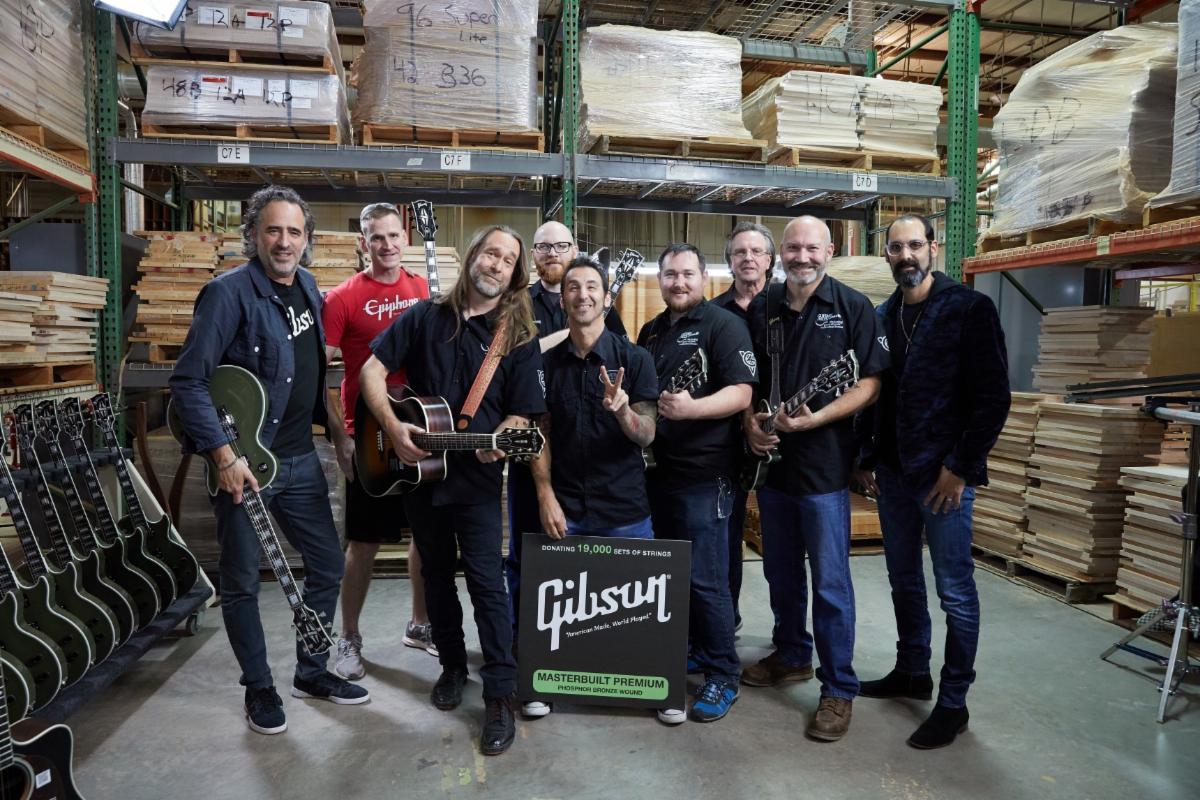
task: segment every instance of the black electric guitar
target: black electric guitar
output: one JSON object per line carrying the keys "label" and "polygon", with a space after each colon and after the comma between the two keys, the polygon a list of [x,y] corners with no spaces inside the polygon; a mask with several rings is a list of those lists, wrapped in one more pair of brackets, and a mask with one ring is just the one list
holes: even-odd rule
{"label": "black electric guitar", "polygon": [[[18,800],[82,800],[73,778],[73,739],[70,729],[61,724],[51,725],[33,718],[12,725],[12,717],[4,704],[0,702],[0,798]],[[7,696],[8,671],[0,668],[0,696]]]}
{"label": "black electric guitar", "polygon": [[614,274],[609,287],[609,297],[610,301],[604,312],[605,316],[615,307],[617,297],[624,286],[636,278],[636,271],[644,262],[644,257],[637,251],[627,247],[619,255],[619,260],[614,269]]}
{"label": "black electric guitar", "polygon": [[[841,391],[857,384],[859,376],[859,364],[854,351],[848,351],[824,367],[821,372],[781,405],[783,410],[788,417],[796,415],[801,407],[819,394]],[[764,483],[770,466],[781,458],[776,447],[765,455],[756,454],[747,445],[739,477],[740,486],[747,492],[760,488]],[[762,411],[770,414],[762,427],[765,433],[772,434],[775,429],[774,419],[778,409],[773,409],[767,401],[763,401]]]}
{"label": "black electric guitar", "polygon": [[[222,365],[215,368],[209,383],[209,392],[223,432],[228,438],[235,457],[246,459],[262,490],[275,479],[278,468],[277,459],[261,441],[260,434],[268,407],[267,394],[261,383],[251,372],[235,365]],[[333,645],[331,622],[305,605],[260,495],[248,486],[244,487],[242,504],[291,609],[297,634],[302,646],[311,655],[327,652]],[[170,432],[182,444],[186,444],[187,436],[173,403],[168,406],[167,419]],[[209,493],[215,497],[219,490],[219,471],[210,454],[204,452]]]}
{"label": "black electric guitar", "polygon": [[33,619],[48,620],[50,629],[69,622],[53,615],[48,606],[31,610],[30,619],[26,619],[26,601],[33,602],[33,593],[27,594],[17,580],[5,553],[0,547],[0,658],[8,659],[23,670],[28,686],[30,708],[40,708],[56,696],[64,681],[66,657],[61,648]]}
{"label": "black electric guitar", "polygon": [[424,432],[411,435],[413,444],[433,454],[414,466],[406,465],[396,453],[390,439],[360,394],[355,417],[355,456],[358,479],[367,493],[377,497],[392,494],[406,494],[425,484],[442,480],[447,476],[447,451],[501,450],[511,459],[523,462],[540,453],[545,439],[536,427],[509,427],[497,433],[458,433],[454,431],[454,415],[443,397],[419,397],[406,386],[387,387],[392,411],[400,421],[422,428]]}
{"label": "black electric guitar", "polygon": [[423,240],[429,292],[430,299],[436,298],[441,295],[437,261],[436,241],[435,237],[438,230],[433,203],[427,200],[415,200],[410,205],[417,231]]}
{"label": "black electric guitar", "polygon": [[[23,719],[32,709],[33,705],[34,692],[32,675],[21,663],[11,659],[0,652],[0,703],[9,720],[16,721]],[[6,796],[0,794],[0,799]]]}
{"label": "black electric guitar", "polygon": [[131,478],[131,468],[127,463],[115,430],[115,416],[110,398],[106,392],[92,397],[85,405],[96,429],[101,432],[104,443],[114,455],[114,467],[128,514],[118,522],[117,527],[125,538],[127,555],[131,564],[153,580],[159,595],[161,608],[165,609],[175,598],[187,594],[198,581],[200,568],[196,557],[178,536],[165,512],[156,521],[149,520]]}
{"label": "black electric guitar", "polygon": [[[697,348],[685,361],[681,363],[671,375],[663,391],[668,393],[687,392],[691,393],[702,385],[707,378],[707,371],[708,365],[707,356],[703,348]],[[643,448],[643,457],[647,471],[657,466],[652,447]]]}

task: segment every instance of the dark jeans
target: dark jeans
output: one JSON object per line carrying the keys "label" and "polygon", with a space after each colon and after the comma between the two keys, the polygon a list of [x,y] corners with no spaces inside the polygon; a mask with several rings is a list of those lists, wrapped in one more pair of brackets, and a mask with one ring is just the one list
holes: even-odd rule
{"label": "dark jeans", "polygon": [[947,634],[938,703],[955,709],[965,706],[968,689],[975,678],[974,666],[980,627],[980,604],[973,576],[974,564],[971,552],[974,487],[965,488],[959,509],[935,515],[922,503],[933,484],[914,490],[905,487],[891,470],[881,466],[875,473],[880,492],[878,506],[898,634],[896,670],[908,674],[927,674],[930,670],[932,628],[922,562],[922,531],[927,539],[935,580],[936,590],[947,619]]}
{"label": "dark jeans", "polygon": [[733,489],[733,504],[729,519],[728,533],[729,553],[729,582],[732,605],[734,612],[735,626],[741,622],[739,602],[743,570],[743,552],[744,528],[748,493],[735,483]]}
{"label": "dark jeans", "polygon": [[[279,460],[279,470],[273,482],[260,495],[290,544],[301,554],[304,566],[303,596],[305,604],[332,624],[345,562],[332,517],[328,487],[316,450],[305,455]],[[262,550],[248,515],[225,491],[212,500],[216,518],[220,554],[219,567],[222,614],[230,644],[242,670],[241,683],[253,689],[273,685],[258,605]],[[328,654],[308,655],[297,641],[296,677],[311,681],[325,672]]]}
{"label": "dark jeans", "polygon": [[704,671],[707,679],[718,679],[736,684],[740,676],[740,663],[734,643],[734,621],[728,574],[728,518],[732,503],[732,491],[729,479],[723,478],[711,483],[677,490],[651,492],[651,514],[655,538],[691,541],[691,568],[689,638],[692,656]]}
{"label": "dark jeans", "polygon": [[627,538],[654,539],[653,527],[649,516],[636,522],[621,526],[602,528],[588,528],[567,520],[567,536],[585,536]]}
{"label": "dark jeans", "polygon": [[501,556],[502,526],[498,499],[474,505],[433,506],[427,491],[406,495],[405,506],[421,560],[432,640],[439,652],[441,666],[466,668],[467,658],[463,628],[463,612],[455,581],[460,554],[484,661],[480,674],[485,698],[502,698],[514,694],[516,687],[516,663],[512,653],[513,638],[505,589]]}
{"label": "dark jeans", "polygon": [[[812,663],[814,644],[821,663],[815,674],[822,684],[822,695],[851,700],[859,693],[859,681],[852,666],[855,637],[855,601],[849,566],[850,507],[848,490],[816,495],[791,495],[766,487],[758,491],[764,554],[763,567],[777,621],[772,641],[782,657],[795,667]],[[809,590],[805,566],[806,554],[812,574],[813,626],[811,635],[806,628]]]}
{"label": "dark jeans", "polygon": [[511,462],[508,466],[507,495],[509,534],[509,550],[503,566],[508,590],[508,598],[513,641],[517,641],[517,632],[520,616],[520,570],[522,534],[542,532],[536,491],[529,467]]}

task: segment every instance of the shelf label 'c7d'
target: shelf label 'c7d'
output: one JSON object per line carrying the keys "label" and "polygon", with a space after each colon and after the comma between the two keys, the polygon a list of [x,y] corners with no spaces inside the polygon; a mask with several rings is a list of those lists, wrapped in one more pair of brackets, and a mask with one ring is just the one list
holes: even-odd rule
{"label": "shelf label 'c7d'", "polygon": [[852,190],[858,192],[878,192],[878,175],[867,173],[854,173],[852,176]]}
{"label": "shelf label 'c7d'", "polygon": [[471,168],[471,155],[469,152],[453,151],[442,151],[440,157],[440,167],[442,170],[457,171],[469,171]]}
{"label": "shelf label 'c7d'", "polygon": [[219,144],[217,147],[217,162],[221,164],[235,163],[238,164],[250,164],[250,156],[249,147],[245,145],[235,144]]}

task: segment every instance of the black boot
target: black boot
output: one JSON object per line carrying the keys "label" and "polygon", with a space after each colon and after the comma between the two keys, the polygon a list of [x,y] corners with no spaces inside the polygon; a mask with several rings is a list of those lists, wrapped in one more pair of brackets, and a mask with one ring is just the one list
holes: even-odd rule
{"label": "black boot", "polygon": [[457,707],[462,701],[463,689],[467,681],[468,675],[467,669],[463,667],[446,667],[433,687],[431,694],[431,703],[440,710],[451,710]]}
{"label": "black boot", "polygon": [[953,743],[958,734],[966,731],[968,727],[969,713],[967,708],[950,708],[939,704],[935,706],[930,715],[906,742],[912,747],[925,750],[941,748]]}
{"label": "black boot", "polygon": [[916,675],[908,675],[893,669],[887,676],[878,680],[861,682],[859,695],[871,698],[892,698],[901,697],[922,700],[932,700],[933,681],[930,674]]}
{"label": "black boot", "polygon": [[506,751],[514,741],[515,729],[514,696],[500,698],[490,698],[485,700],[485,721],[481,737],[481,752],[485,755],[498,755]]}

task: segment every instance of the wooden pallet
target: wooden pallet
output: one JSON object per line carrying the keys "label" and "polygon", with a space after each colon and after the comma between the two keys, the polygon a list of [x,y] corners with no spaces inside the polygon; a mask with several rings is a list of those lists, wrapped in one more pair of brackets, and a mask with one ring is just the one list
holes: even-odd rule
{"label": "wooden pallet", "polygon": [[182,345],[176,344],[150,344],[148,348],[148,358],[150,363],[173,363],[178,360]]}
{"label": "wooden pallet", "polygon": [[18,365],[0,365],[0,388],[26,388],[50,385],[56,388],[67,382],[94,382],[96,378],[95,361],[88,361],[54,362],[43,362],[38,364]]}
{"label": "wooden pallet", "polygon": [[972,553],[976,565],[999,576],[1011,578],[1016,574],[1015,564],[1019,559],[972,543]]}
{"label": "wooden pallet", "polygon": [[799,167],[817,164],[860,170],[889,170],[941,175],[941,160],[936,157],[922,157],[860,151],[834,151],[793,146],[778,146],[769,153],[768,163],[781,166]]}
{"label": "wooden pallet", "polygon": [[1105,236],[1121,232],[1140,229],[1140,224],[1117,223],[1091,217],[1020,233],[998,235],[987,233],[978,243],[977,254],[984,254],[1009,249],[1051,242],[1062,242],[1087,237]]}
{"label": "wooden pallet", "polygon": [[[1132,599],[1118,593],[1113,593],[1104,597],[1111,602],[1111,622],[1128,630],[1135,630],[1138,626],[1138,619],[1150,609],[1148,605]],[[1163,631],[1149,631],[1146,635],[1156,641],[1169,647],[1172,642],[1173,634]],[[1189,655],[1195,658],[1200,658],[1200,642],[1192,640],[1189,647]]]}
{"label": "wooden pallet", "polygon": [[599,134],[593,142],[584,147],[584,152],[603,155],[661,156],[709,160],[723,160],[765,162],[769,145],[765,140],[724,137],[680,137],[630,136]]}
{"label": "wooden pallet", "polygon": [[761,556],[763,552],[760,515],[757,508],[747,508],[743,528],[743,540],[752,550]]}
{"label": "wooden pallet", "polygon": [[249,124],[225,124],[213,122],[204,124],[187,123],[166,125],[143,123],[142,132],[145,137],[241,141],[248,140],[270,142],[288,142],[300,140],[328,144],[340,144],[340,134],[338,125],[272,125],[255,123]]}
{"label": "wooden pallet", "polygon": [[1012,572],[1011,579],[1034,590],[1070,604],[1092,602],[1115,590],[1115,578],[1090,576],[1075,573],[1071,574],[1034,561],[1027,557],[1011,561]]}
{"label": "wooden pallet", "polygon": [[155,44],[152,51],[139,41],[132,41],[130,46],[133,63],[142,66],[176,66],[182,69],[207,66],[236,66],[240,69],[253,70],[266,70],[331,74],[337,72],[337,66],[329,54],[279,52],[269,53],[211,46],[184,46],[180,44]]}
{"label": "wooden pallet", "polygon": [[543,152],[544,147],[544,136],[539,132],[508,132],[478,129],[458,129],[363,123],[360,140],[364,146],[376,145],[397,146],[421,146],[478,149],[492,149]]}
{"label": "wooden pallet", "polygon": [[69,137],[57,133],[47,126],[16,112],[0,106],[0,127],[17,137],[28,141],[54,153],[71,162],[87,169],[90,165],[88,151],[85,145]]}
{"label": "wooden pallet", "polygon": [[1160,223],[1200,217],[1200,200],[1197,201],[1171,204],[1155,207],[1146,206],[1143,211],[1143,226],[1147,227],[1151,225]]}

